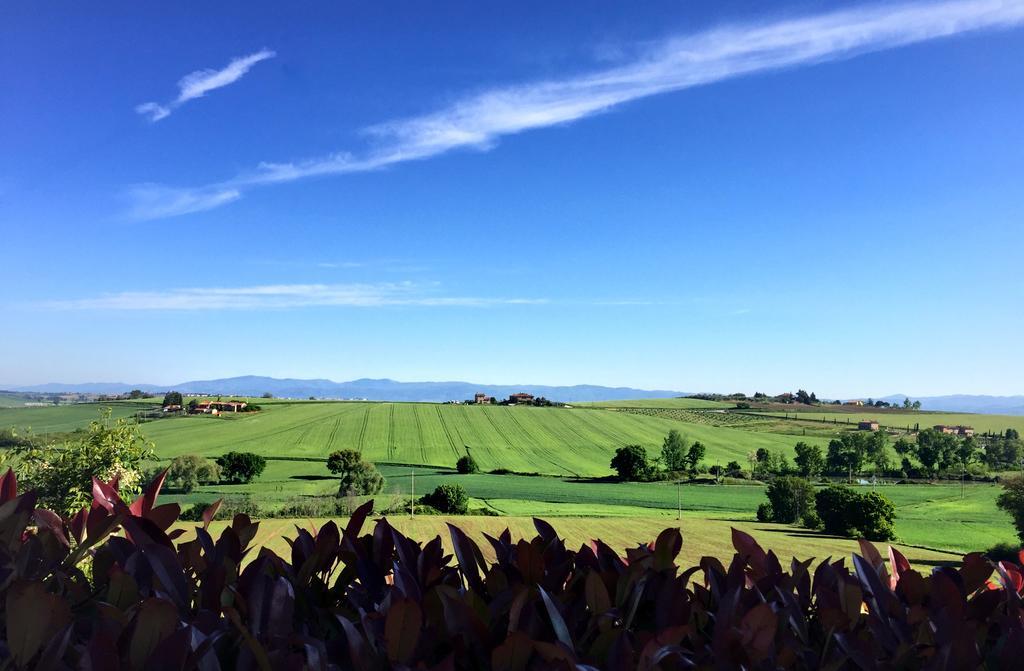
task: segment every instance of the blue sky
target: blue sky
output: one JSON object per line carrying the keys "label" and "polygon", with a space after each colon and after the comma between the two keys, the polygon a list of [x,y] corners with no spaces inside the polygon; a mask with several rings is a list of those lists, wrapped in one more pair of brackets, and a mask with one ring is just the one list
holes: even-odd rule
{"label": "blue sky", "polygon": [[751,13],[749,3],[713,2],[600,3],[582,12],[576,3],[323,4],[290,11],[280,3],[108,4],[101,9],[34,3],[0,8],[0,210],[3,326],[0,385],[92,380],[163,383],[244,374],[332,378],[460,379],[492,383],[589,383],[698,391],[781,391],[804,387],[825,395],[1023,393],[1024,201],[1024,2],[979,0],[904,4],[799,2]]}

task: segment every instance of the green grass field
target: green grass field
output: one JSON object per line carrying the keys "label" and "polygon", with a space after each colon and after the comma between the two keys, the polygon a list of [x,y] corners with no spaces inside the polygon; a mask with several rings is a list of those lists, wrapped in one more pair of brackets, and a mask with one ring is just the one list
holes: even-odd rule
{"label": "green grass field", "polygon": [[[417,494],[424,494],[445,481],[463,484],[476,507],[489,509],[510,520],[539,516],[572,520],[566,524],[586,526],[586,518],[622,541],[645,542],[647,533],[673,520],[680,502],[686,519],[725,534],[729,523],[753,525],[755,507],[765,499],[762,485],[675,485],[671,483],[622,483],[596,480],[610,473],[608,463],[615,448],[637,442],[656,455],[664,437],[672,428],[708,446],[707,463],[723,463],[733,459],[745,463],[747,453],[760,447],[790,453],[798,439],[825,445],[833,429],[819,428],[807,437],[795,433],[814,423],[734,415],[707,408],[639,406],[574,409],[396,403],[272,401],[257,413],[167,418],[146,423],[141,427],[163,461],[189,452],[214,457],[230,450],[252,451],[271,458],[265,474],[249,485],[207,485],[188,495],[170,493],[170,499],[186,504],[251,494],[264,509],[278,508],[306,497],[335,495],[339,486],[324,464],[328,452],[344,448],[361,450],[366,458],[377,463],[388,482],[378,500],[379,508],[398,504],[410,497],[414,471]],[[1012,542],[1014,537],[1009,518],[995,507],[998,485],[969,484],[962,500],[958,484],[879,487],[897,505],[896,531],[902,543],[952,552],[980,551],[998,542]],[[147,402],[69,405],[43,408],[0,408],[0,426],[32,426],[35,433],[63,432],[84,426],[109,405],[116,416],[129,416],[154,404]],[[821,547],[822,536],[786,527],[769,536],[780,553],[793,553],[798,548]],[[476,474],[462,477],[451,470],[467,444],[484,472],[500,467],[521,473],[538,472],[546,476]],[[989,416],[912,414],[930,422],[967,423],[981,429]],[[467,524],[503,524],[471,516]],[[1016,418],[994,418],[996,427]],[[772,432],[789,430],[796,436]]]}
{"label": "green grass field", "polygon": [[113,418],[134,417],[138,411],[156,407],[153,401],[141,401],[105,403],[85,403],[43,407],[15,407],[0,408],[0,428],[14,428],[20,431],[31,430],[34,434],[63,433],[87,426],[90,421],[98,419],[103,409],[110,408]]}
{"label": "green grass field", "polygon": [[[672,483],[629,483],[576,480],[571,478],[481,474],[459,475],[448,469],[380,465],[387,482],[384,492],[377,497],[377,507],[382,509],[410,498],[414,471],[416,494],[427,493],[441,483],[461,483],[477,507],[486,507],[504,516],[674,518],[679,504],[686,515],[753,524],[757,505],[766,499],[762,485],[676,485]],[[981,551],[999,542],[1012,542],[1014,536],[1009,517],[994,505],[1000,486],[991,484],[968,484],[962,500],[960,484],[878,486],[878,490],[894,502],[897,510],[896,531],[902,543],[957,552]],[[320,462],[272,460],[258,481],[245,485],[208,485],[188,495],[172,495],[167,498],[186,504],[198,501],[209,502],[221,497],[254,496],[261,506],[277,507],[305,496],[331,495],[337,492],[337,481]]]}
{"label": "green grass field", "polygon": [[[667,432],[676,428],[691,441],[699,440],[707,446],[709,463],[745,460],[748,452],[762,447],[789,452],[800,437],[755,432],[605,410],[397,403],[300,403],[267,405],[262,412],[236,415],[180,417],[145,424],[145,434],[155,442],[161,458],[190,453],[216,456],[230,450],[250,451],[267,456],[324,458],[335,449],[357,449],[373,462],[452,466],[468,445],[483,471],[497,468],[560,475],[602,476],[610,473],[609,462],[615,449],[629,443],[639,443],[656,455]],[[827,443],[823,437],[810,440]]]}

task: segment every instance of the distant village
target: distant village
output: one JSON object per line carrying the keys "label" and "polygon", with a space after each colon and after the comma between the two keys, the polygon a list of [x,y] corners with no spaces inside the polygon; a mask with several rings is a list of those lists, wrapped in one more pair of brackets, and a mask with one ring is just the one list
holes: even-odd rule
{"label": "distant village", "polygon": [[552,401],[544,397],[536,397],[531,394],[523,392],[511,394],[505,399],[498,400],[482,392],[477,392],[472,399],[468,399],[464,401],[448,401],[447,404],[484,405],[523,406],[548,407],[571,407],[563,403]]}

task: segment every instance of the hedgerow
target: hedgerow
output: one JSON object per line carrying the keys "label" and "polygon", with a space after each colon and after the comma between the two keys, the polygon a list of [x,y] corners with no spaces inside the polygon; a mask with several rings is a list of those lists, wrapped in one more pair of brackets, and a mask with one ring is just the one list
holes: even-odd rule
{"label": "hedgerow", "polygon": [[372,503],[358,508],[343,528],[330,521],[315,532],[297,528],[287,557],[252,545],[259,525],[241,513],[214,538],[208,529],[218,504],[204,511],[201,525],[177,529],[178,504],[156,505],[163,473],[130,505],[120,500],[115,482],[93,481],[93,502],[68,519],[37,507],[34,491],[19,495],[13,471],[0,480],[0,663],[4,668],[177,669],[496,669],[689,669],[1015,668],[1024,657],[1023,576],[1017,562],[990,562],[978,553],[965,555],[960,566],[917,572],[897,550],[889,547],[887,562],[873,545],[863,540],[850,568],[841,560],[783,562],[744,533],[733,529],[734,554],[727,564],[710,556],[689,568],[676,562],[684,540],[678,529],[665,529],[654,542],[627,549],[624,556],[597,540],[572,551],[546,522],[535,520],[535,538],[514,540],[508,531],[487,539],[493,561],[459,528],[449,524],[451,557],[439,537],[422,544],[405,537],[382,517],[364,534]]}

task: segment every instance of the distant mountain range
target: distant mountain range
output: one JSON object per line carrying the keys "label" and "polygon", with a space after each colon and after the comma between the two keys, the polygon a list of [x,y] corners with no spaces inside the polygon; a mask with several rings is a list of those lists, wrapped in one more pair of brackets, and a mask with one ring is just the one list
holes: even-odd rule
{"label": "distant mountain range", "polygon": [[[590,385],[560,386],[532,385],[486,385],[459,381],[439,382],[403,382],[387,379],[361,379],[345,382],[337,382],[325,379],[281,379],[262,376],[242,376],[220,379],[191,381],[173,385],[110,383],[51,383],[39,385],[3,387],[8,390],[43,393],[72,392],[107,394],[119,394],[135,389],[153,393],[175,390],[187,393],[204,393],[216,395],[258,396],[268,392],[277,397],[299,398],[360,399],[383,401],[413,401],[436,402],[468,399],[478,392],[501,398],[513,393],[524,392],[563,402],[604,401],[646,398],[667,398],[690,395],[684,392]],[[911,401],[920,401],[924,410],[989,414],[1024,415],[1024,396],[948,395],[928,397],[910,397]],[[875,398],[899,405],[907,396],[898,394]]]}
{"label": "distant mountain range", "polygon": [[641,398],[667,398],[683,396],[684,392],[665,390],[649,390],[624,387],[609,387],[592,385],[558,386],[532,385],[486,385],[459,381],[441,382],[403,382],[387,379],[361,379],[345,382],[337,382],[325,379],[281,379],[259,376],[243,376],[223,379],[189,381],[172,385],[109,383],[52,383],[28,386],[8,386],[7,390],[43,393],[72,392],[106,394],[117,394],[136,389],[152,393],[161,393],[173,390],[185,393],[203,393],[217,395],[259,396],[269,392],[276,397],[297,398],[361,399],[383,401],[413,401],[438,402],[470,399],[478,391],[501,399],[513,393],[524,392],[562,402],[602,401]]}

